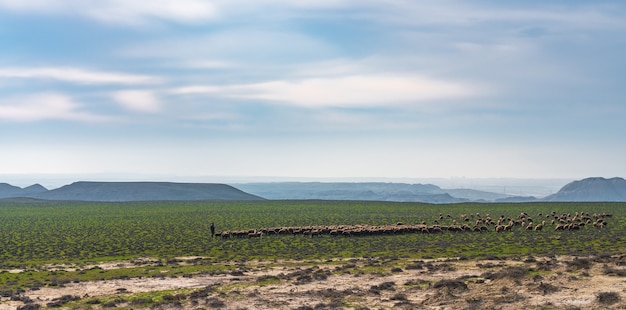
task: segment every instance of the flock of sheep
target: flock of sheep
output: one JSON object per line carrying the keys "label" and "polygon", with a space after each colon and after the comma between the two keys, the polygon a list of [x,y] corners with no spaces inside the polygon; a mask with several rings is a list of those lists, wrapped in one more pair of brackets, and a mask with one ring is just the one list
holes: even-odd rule
{"label": "flock of sheep", "polygon": [[319,236],[323,235],[338,236],[360,236],[383,235],[393,235],[411,233],[441,233],[445,231],[456,232],[480,232],[489,231],[502,232],[511,230],[517,227],[530,231],[540,231],[549,224],[555,231],[564,230],[578,230],[588,225],[601,229],[607,225],[606,219],[613,216],[607,212],[590,214],[586,212],[579,212],[558,214],[554,211],[545,215],[538,213],[535,220],[523,211],[516,218],[501,216],[493,218],[488,214],[482,216],[478,213],[468,215],[462,214],[458,220],[449,215],[440,214],[438,219],[429,225],[424,221],[418,224],[406,224],[401,222],[391,225],[371,225],[367,224],[349,225],[292,226],[288,227],[274,227],[258,229],[227,231],[222,231],[215,234],[216,237],[229,238],[253,238],[268,235],[290,235]]}

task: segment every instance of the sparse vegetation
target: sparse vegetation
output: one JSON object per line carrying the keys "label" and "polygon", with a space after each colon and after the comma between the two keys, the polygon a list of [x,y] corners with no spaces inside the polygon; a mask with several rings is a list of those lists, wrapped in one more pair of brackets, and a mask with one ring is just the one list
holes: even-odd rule
{"label": "sparse vegetation", "polygon": [[[60,289],[95,281],[145,279],[163,280],[202,279],[209,275],[227,278],[231,281],[188,291],[164,291],[153,294],[133,293],[133,288],[122,284],[108,296],[97,296],[74,300],[47,300],[48,307],[91,308],[127,307],[164,309],[190,306],[194,308],[236,308],[237,302],[246,299],[258,300],[270,308],[296,308],[297,304],[287,304],[265,298],[268,291],[290,285],[292,295],[316,300],[301,306],[323,309],[340,308],[366,309],[370,299],[385,300],[388,307],[416,308],[414,293],[426,294],[424,305],[445,305],[457,299],[467,308],[495,307],[499,304],[521,303],[533,295],[561,294],[563,285],[555,281],[579,282],[598,274],[624,278],[626,258],[623,254],[626,231],[626,203],[554,203],[434,205],[411,203],[303,201],[94,203],[74,202],[38,202],[34,204],[0,201],[0,269],[0,302],[11,299],[36,308],[46,303],[30,303],[23,293],[53,287]],[[269,227],[319,227],[323,225],[350,225],[351,229],[359,227],[392,227],[389,233],[377,234],[271,234],[263,230]],[[539,231],[526,229],[530,216],[521,214],[546,214],[532,222],[562,220],[602,214],[606,210],[613,215],[603,219],[603,228],[583,224],[572,230],[543,229]],[[468,231],[462,224],[483,220],[489,218],[520,222],[505,231]],[[213,238],[208,234],[210,221],[220,230],[246,231],[245,238]],[[335,278],[353,277],[353,282],[369,281],[359,287],[334,289]],[[473,288],[497,280],[493,296],[482,296]],[[443,227],[440,232],[406,232],[420,224]],[[463,276],[462,262],[475,260],[476,274]],[[609,305],[611,298],[597,294],[596,302]],[[259,271],[283,266],[284,271],[268,274]],[[573,255],[565,261],[555,255]],[[328,288],[310,290],[315,285]],[[16,273],[9,269],[23,269]]]}

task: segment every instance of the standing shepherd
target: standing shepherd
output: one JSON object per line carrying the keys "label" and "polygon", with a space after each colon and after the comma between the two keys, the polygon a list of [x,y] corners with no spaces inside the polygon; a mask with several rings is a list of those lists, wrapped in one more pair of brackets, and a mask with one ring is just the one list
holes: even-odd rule
{"label": "standing shepherd", "polygon": [[212,237],[216,236],[215,235],[215,226],[213,222],[210,225],[210,229]]}

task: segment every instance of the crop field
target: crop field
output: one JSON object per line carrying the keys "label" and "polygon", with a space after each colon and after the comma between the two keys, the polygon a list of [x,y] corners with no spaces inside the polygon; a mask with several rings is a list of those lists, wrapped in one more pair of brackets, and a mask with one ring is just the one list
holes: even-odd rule
{"label": "crop field", "polygon": [[[240,309],[250,308],[309,309],[295,306],[319,299],[318,307],[368,309],[357,305],[379,304],[379,308],[413,307],[418,303],[436,306],[454,301],[464,308],[477,304],[510,304],[513,308],[543,302],[532,294],[583,284],[590,284],[581,288],[589,297],[602,287],[619,287],[622,283],[607,276],[625,276],[626,224],[626,203],[475,203],[440,205],[408,203],[345,201],[164,202],[101,203],[24,200],[2,200],[0,206],[0,310],[7,304],[100,309],[113,307],[133,309],[177,306],[194,310],[199,303],[211,308]],[[445,284],[463,288],[461,292],[447,293],[434,299],[430,295],[441,281]],[[527,285],[526,300],[509,291],[508,285],[519,286],[523,279]],[[599,282],[559,282],[559,274],[570,273],[569,280],[584,276]],[[505,281],[500,295],[492,295],[488,282]],[[513,284],[499,278],[499,272],[515,275]],[[549,277],[551,284],[537,283],[538,277]],[[294,290],[302,290],[300,299],[293,299]],[[217,237],[211,236],[210,223],[215,225]],[[302,231],[325,230],[322,234],[308,234]],[[572,300],[565,290],[561,300]],[[568,257],[595,257],[571,261]],[[391,283],[405,281],[403,288]],[[370,285],[371,281],[384,281],[379,285]],[[477,273],[486,267],[491,273]],[[620,298],[609,291],[608,298]],[[235,232],[246,232],[235,238]],[[246,291],[247,301],[240,297]],[[72,295],[80,289],[82,295]],[[291,233],[278,233],[282,229]]]}

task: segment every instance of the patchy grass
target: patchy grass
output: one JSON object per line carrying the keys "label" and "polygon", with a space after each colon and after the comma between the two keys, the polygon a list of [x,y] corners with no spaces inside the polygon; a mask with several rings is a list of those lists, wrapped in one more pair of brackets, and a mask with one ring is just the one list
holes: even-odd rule
{"label": "patchy grass", "polygon": [[69,308],[88,308],[94,305],[99,305],[105,308],[127,309],[131,309],[139,307],[146,308],[152,307],[156,305],[173,304],[177,302],[183,302],[188,298],[190,293],[194,291],[193,289],[179,289],[177,290],[157,290],[149,292],[133,293],[125,293],[110,295],[102,295],[94,297],[90,297],[66,303],[62,306]]}

